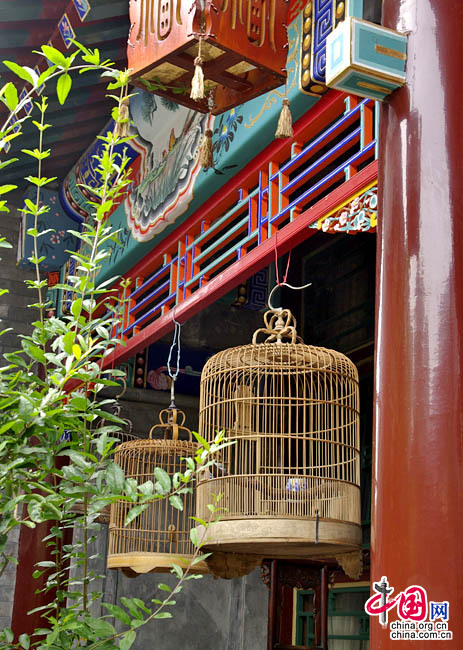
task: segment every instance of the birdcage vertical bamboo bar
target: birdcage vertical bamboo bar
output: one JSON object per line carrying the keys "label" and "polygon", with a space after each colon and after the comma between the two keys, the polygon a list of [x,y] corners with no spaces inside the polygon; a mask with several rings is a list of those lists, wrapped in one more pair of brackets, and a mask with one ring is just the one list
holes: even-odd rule
{"label": "birdcage vertical bamboo bar", "polygon": [[[235,444],[226,450],[227,462],[223,463],[222,472],[213,477],[202,477],[197,487],[197,514],[203,519],[214,492],[223,494],[221,505],[224,509],[220,522],[212,527],[207,545],[211,549],[260,554],[270,557],[317,554],[342,552],[359,548],[361,543],[359,464],[360,460],[358,374],[354,364],[346,357],[336,351],[304,345],[296,335],[294,319],[287,310],[266,313],[266,327],[261,330],[270,340],[258,344],[256,334],[251,344],[223,351],[208,360],[202,374],[200,405],[200,434],[211,441],[219,430],[224,430],[227,438]],[[275,328],[276,318],[287,318],[286,324]],[[316,516],[321,543],[314,539]]]}
{"label": "birdcage vertical bamboo bar", "polygon": [[[148,508],[129,524],[125,525],[126,517],[133,505],[129,500],[122,499],[111,505],[109,532],[108,567],[122,569],[130,575],[140,573],[169,571],[173,562],[187,567],[195,550],[190,540],[191,516],[194,511],[194,497],[192,493],[183,494],[183,510],[174,509],[167,498],[154,498],[148,504]],[[183,426],[184,414],[176,409],[166,409],[160,415],[160,424],[154,426],[150,433],[150,438],[134,440],[120,444],[115,453],[115,461],[123,469],[125,477],[135,479],[139,485],[154,479],[154,470],[158,467],[163,468],[170,477],[186,469],[184,458],[195,456],[199,444],[191,441],[191,432]],[[189,440],[182,440],[173,435],[171,420],[162,414],[171,413],[181,413],[183,419],[177,427],[188,434]],[[207,566],[202,561],[190,568],[191,572],[207,572]],[[164,431],[164,438],[152,438],[152,432],[158,428]],[[170,434],[170,438],[166,437],[166,431]]]}

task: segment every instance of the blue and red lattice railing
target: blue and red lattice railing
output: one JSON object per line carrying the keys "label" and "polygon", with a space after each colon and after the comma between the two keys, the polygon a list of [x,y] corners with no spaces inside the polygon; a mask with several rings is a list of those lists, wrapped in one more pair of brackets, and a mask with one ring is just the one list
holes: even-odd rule
{"label": "blue and red lattice railing", "polygon": [[374,180],[377,175],[377,107],[372,100],[361,100],[332,91],[294,125],[294,139],[277,141],[271,144],[185,222],[166,238],[126,275],[132,278],[132,287],[124,290],[128,301],[118,333],[126,345],[119,348],[105,361],[105,365],[120,363],[168,332],[174,326],[171,312],[175,307],[175,318],[184,321],[269,263],[276,247],[279,256],[313,233],[307,226],[323,216]]}

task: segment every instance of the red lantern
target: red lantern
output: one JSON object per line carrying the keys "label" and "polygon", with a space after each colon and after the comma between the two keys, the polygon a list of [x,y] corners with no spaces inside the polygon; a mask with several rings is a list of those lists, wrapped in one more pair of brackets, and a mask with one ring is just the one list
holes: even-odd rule
{"label": "red lantern", "polygon": [[[216,0],[215,4],[209,0],[131,0],[130,7],[131,27],[128,42],[128,61],[133,83],[174,101],[199,111],[219,114],[285,83],[287,46],[286,24],[288,12],[288,0]],[[190,98],[191,83],[198,55],[199,43],[204,75],[205,98],[197,101]]]}

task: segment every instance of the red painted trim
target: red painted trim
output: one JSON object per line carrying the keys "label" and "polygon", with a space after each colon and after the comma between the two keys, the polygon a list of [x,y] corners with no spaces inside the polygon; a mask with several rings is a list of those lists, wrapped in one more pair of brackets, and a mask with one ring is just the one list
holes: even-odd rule
{"label": "red painted trim", "polygon": [[[199,312],[255,273],[272,262],[277,246],[278,256],[281,256],[316,232],[308,227],[373,181],[377,178],[378,169],[377,160],[356,174],[348,181],[336,189],[279,231],[214,278],[175,308],[175,317],[177,321],[184,322]],[[133,337],[129,339],[125,347],[120,346],[104,360],[103,367],[107,368],[121,363],[163,336],[173,329],[173,317],[171,312],[158,318]],[[140,273],[140,267],[136,266],[130,274]]]}

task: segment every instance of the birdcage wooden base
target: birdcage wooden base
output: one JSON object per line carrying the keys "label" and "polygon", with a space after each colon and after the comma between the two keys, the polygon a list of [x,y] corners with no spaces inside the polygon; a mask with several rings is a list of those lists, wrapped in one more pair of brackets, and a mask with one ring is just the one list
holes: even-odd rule
{"label": "birdcage wooden base", "polygon": [[[107,567],[111,569],[121,569],[129,575],[134,575],[150,573],[169,573],[172,567],[172,564],[176,564],[183,568],[187,568],[192,557],[188,556],[181,558],[175,555],[168,554],[133,552],[134,553],[116,554],[108,555],[107,562]],[[190,569],[189,573],[201,574],[209,572],[205,562],[199,562]]]}
{"label": "birdcage wooden base", "polygon": [[338,554],[361,549],[362,537],[361,526],[355,523],[320,519],[318,523],[318,543],[315,542],[317,525],[315,518],[301,520],[267,517],[269,518],[255,518],[224,520],[215,523],[208,529],[206,550],[211,551],[232,552],[244,554],[259,555],[263,557],[281,558],[316,557],[314,556],[332,557]]}

